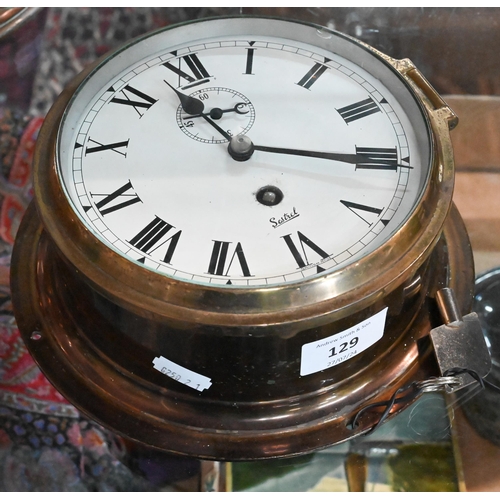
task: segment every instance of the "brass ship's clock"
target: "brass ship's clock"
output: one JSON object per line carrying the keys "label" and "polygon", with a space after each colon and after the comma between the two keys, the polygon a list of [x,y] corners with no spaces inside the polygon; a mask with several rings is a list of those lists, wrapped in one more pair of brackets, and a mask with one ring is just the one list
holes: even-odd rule
{"label": "brass ship's clock", "polygon": [[361,406],[385,399],[406,383],[438,374],[427,335],[439,323],[433,299],[439,288],[453,287],[463,313],[470,307],[473,283],[472,259],[465,231],[452,202],[454,171],[449,132],[458,119],[409,60],[395,60],[345,35],[312,25],[266,18],[241,17],[206,20],[164,29],[138,39],[102,59],[78,76],[54,104],[40,133],[35,161],[35,200],[20,229],[14,256],[12,286],[17,320],[28,347],[46,375],[69,400],[99,422],[132,439],[173,452],[214,459],[235,460],[295,455],[349,439],[375,425],[377,412],[365,414],[355,429],[348,425]]}

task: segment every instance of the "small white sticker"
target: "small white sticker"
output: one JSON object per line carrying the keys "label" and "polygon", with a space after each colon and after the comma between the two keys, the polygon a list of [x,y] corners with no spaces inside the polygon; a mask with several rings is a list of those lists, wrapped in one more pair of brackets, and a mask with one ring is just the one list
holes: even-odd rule
{"label": "small white sticker", "polygon": [[323,339],[302,345],[300,375],[303,376],[318,372],[331,367],[335,366],[348,360],[367,349],[376,342],[383,336],[387,311],[387,307],[375,315],[344,331]]}
{"label": "small white sticker", "polygon": [[153,361],[154,368],[169,377],[200,392],[208,388],[212,385],[211,380],[207,377],[194,372],[175,363],[161,356],[155,358]]}

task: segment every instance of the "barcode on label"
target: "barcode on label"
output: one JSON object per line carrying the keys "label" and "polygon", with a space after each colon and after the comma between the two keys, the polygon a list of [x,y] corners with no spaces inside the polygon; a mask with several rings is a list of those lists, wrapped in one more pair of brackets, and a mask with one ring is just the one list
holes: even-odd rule
{"label": "barcode on label", "polygon": [[207,377],[199,374],[177,364],[161,356],[154,358],[153,363],[154,368],[174,380],[201,392],[202,391],[209,388],[212,384],[210,379]]}

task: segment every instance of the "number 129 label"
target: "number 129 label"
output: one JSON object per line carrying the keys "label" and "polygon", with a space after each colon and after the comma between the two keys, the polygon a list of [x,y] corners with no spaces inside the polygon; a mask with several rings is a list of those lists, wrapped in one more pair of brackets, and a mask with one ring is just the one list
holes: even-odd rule
{"label": "number 129 label", "polygon": [[321,340],[302,345],[300,375],[303,376],[318,372],[337,365],[346,361],[359,354],[374,344],[383,336],[387,312],[387,307],[373,316],[346,330]]}

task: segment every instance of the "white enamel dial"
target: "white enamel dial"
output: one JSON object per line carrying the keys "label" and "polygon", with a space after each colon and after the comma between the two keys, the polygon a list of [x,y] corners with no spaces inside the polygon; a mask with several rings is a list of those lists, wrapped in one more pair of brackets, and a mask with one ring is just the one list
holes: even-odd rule
{"label": "white enamel dial", "polygon": [[[238,34],[198,30],[186,35],[166,31],[135,43],[99,67],[81,86],[65,115],[59,134],[58,168],[67,195],[76,213],[92,233],[122,256],[175,279],[218,286],[273,286],[322,276],[365,256],[388,240],[407,219],[417,203],[428,176],[429,148],[423,119],[411,95],[391,69],[358,46],[354,62],[336,52],[335,37],[316,36],[315,43],[286,35],[284,30]],[[243,156],[236,159],[227,150],[231,137],[239,137],[233,150],[242,144]],[[248,154],[243,146],[251,144],[252,152]]]}

